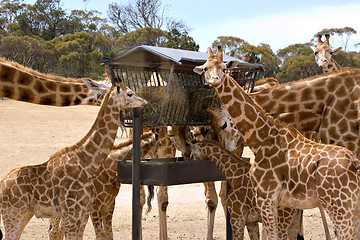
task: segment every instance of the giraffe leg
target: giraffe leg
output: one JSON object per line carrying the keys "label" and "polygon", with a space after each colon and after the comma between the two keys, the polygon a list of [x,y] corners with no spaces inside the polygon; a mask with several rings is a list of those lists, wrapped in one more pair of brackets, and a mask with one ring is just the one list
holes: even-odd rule
{"label": "giraffe leg", "polygon": [[230,216],[232,218],[230,219],[232,231],[233,237],[233,239],[243,240],[244,239],[245,221],[247,220],[240,218],[242,217]]}
{"label": "giraffe leg", "polygon": [[[16,215],[14,215],[10,213],[14,211],[9,211],[8,210],[6,215],[3,215],[4,211],[2,211],[2,215],[3,223],[5,231],[4,230],[5,235],[4,240],[16,240],[20,239],[20,237],[23,231],[27,224],[33,216],[33,215],[34,214],[29,211],[25,211],[19,212],[18,211]],[[11,216],[8,215],[9,213]],[[17,217],[12,217],[15,216]]]}
{"label": "giraffe leg", "polygon": [[96,239],[104,239],[105,237],[105,235],[103,225],[103,215],[101,211],[100,206],[99,204],[94,204],[98,201],[95,201],[92,207],[92,209],[90,215],[91,220],[93,225],[96,237]]}
{"label": "giraffe leg", "polygon": [[358,199],[358,204],[355,210],[353,219],[354,223],[355,230],[357,235],[357,238],[360,239],[360,211],[359,202],[360,202]]}
{"label": "giraffe leg", "polygon": [[261,214],[263,226],[263,229],[264,227],[267,238],[268,239],[280,239],[278,236],[278,220],[277,222],[278,216],[278,210],[276,206],[273,201],[269,198],[264,198],[258,195],[257,200],[258,208]]}
{"label": "giraffe leg", "polygon": [[139,228],[140,232],[139,236],[140,234],[140,239],[142,239],[142,222],[143,206],[145,205],[146,197],[144,185],[140,185],[140,226]]}
{"label": "giraffe leg", "polygon": [[158,187],[157,188],[157,197],[158,201],[159,217],[159,239],[162,240],[166,240],[168,239],[167,232],[167,221],[166,214],[168,203],[168,191],[167,186],[160,186]]}
{"label": "giraffe leg", "polygon": [[247,223],[246,226],[250,240],[259,240],[260,238],[259,226],[257,222],[253,222],[251,223]]}
{"label": "giraffe leg", "polygon": [[212,240],[213,238],[213,233],[215,218],[215,212],[217,207],[218,201],[218,199],[216,191],[214,182],[206,182],[204,183],[205,189],[205,194],[206,200],[205,200],[207,207],[208,212],[207,223],[207,240]]}
{"label": "giraffe leg", "polygon": [[49,236],[49,240],[62,240],[64,237],[64,231],[61,225],[61,217],[53,217],[52,219],[51,217],[49,221],[50,225],[48,231]]}
{"label": "giraffe leg", "polygon": [[293,208],[285,208],[283,209],[278,209],[278,229],[279,239],[288,239],[292,240],[303,239],[302,228],[302,210],[297,209]]}
{"label": "giraffe leg", "polygon": [[113,239],[112,222],[113,215],[115,206],[115,200],[112,209],[111,206],[105,214],[104,214],[103,218],[103,222],[105,238],[103,239],[111,240]]}
{"label": "giraffe leg", "polygon": [[[112,240],[113,238],[112,224],[113,212],[114,208],[113,208],[106,206],[106,210],[103,209],[99,211],[96,211],[92,210],[91,215],[90,214],[91,218],[94,228],[96,237],[96,240]],[[115,205],[115,201],[113,205],[114,207]]]}
{"label": "giraffe leg", "polygon": [[225,181],[221,181],[221,186],[220,190],[219,195],[221,202],[222,206],[223,206],[224,213],[226,216],[226,198],[227,198],[226,194],[227,182]]}
{"label": "giraffe leg", "polygon": [[75,217],[75,213],[68,213],[66,217],[62,218],[62,222],[64,227],[65,237],[66,240],[74,239],[78,240],[83,239],[83,236],[86,225],[89,217],[89,213],[85,213],[81,211],[77,212]]}
{"label": "giraffe leg", "polygon": [[[354,218],[353,214],[349,211],[344,214],[339,214],[339,212],[344,213],[344,210],[342,209],[337,208],[336,206],[332,206],[332,208],[328,210],[328,214],[333,223],[339,240],[352,239],[358,239],[354,224]],[[353,216],[348,216],[351,215]]]}
{"label": "giraffe leg", "polygon": [[322,220],[325,233],[326,239],[327,240],[331,240],[331,238],[327,222],[324,210],[322,206],[319,206],[319,210],[321,215]]}

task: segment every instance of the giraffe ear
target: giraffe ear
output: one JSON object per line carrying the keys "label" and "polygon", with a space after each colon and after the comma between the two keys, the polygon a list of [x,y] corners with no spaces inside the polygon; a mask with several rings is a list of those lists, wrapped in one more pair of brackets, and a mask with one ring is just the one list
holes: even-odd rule
{"label": "giraffe ear", "polygon": [[212,57],[214,54],[211,48],[209,46],[207,49],[208,54],[208,58]]}
{"label": "giraffe ear", "polygon": [[338,47],[336,48],[332,48],[331,53],[333,55],[337,54],[338,53],[339,53],[342,48],[343,47]]}
{"label": "giraffe ear", "polygon": [[200,75],[204,73],[205,72],[205,68],[204,65],[200,65],[202,66],[196,66],[193,70],[194,72]]}
{"label": "giraffe ear", "polygon": [[93,80],[89,78],[82,78],[82,80],[88,88],[92,90],[96,90],[100,88],[100,84],[94,80]]}
{"label": "giraffe ear", "polygon": [[315,54],[316,51],[316,47],[315,46],[311,46],[311,48]]}
{"label": "giraffe ear", "polygon": [[235,60],[231,60],[229,61],[224,65],[226,65],[226,69],[231,69],[235,67],[236,67],[236,65],[240,62]]}

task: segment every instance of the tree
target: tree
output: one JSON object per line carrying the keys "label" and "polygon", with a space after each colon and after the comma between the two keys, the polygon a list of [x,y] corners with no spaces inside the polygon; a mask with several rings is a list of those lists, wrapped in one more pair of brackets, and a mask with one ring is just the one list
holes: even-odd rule
{"label": "tree", "polygon": [[311,48],[312,44],[310,43],[306,43],[304,44],[294,44],[287,47],[278,51],[277,55],[282,61],[282,63],[279,72],[276,74],[276,78],[281,82],[287,82],[309,77],[314,75],[321,74],[322,72],[321,68],[317,65],[315,61],[314,54]]}
{"label": "tree", "polygon": [[284,60],[288,57],[295,55],[309,55],[313,54],[313,49],[312,51],[311,46],[314,45],[310,43],[306,43],[304,44],[294,44],[290,45],[287,47],[278,51],[277,55],[280,59]]}
{"label": "tree", "polygon": [[322,73],[322,70],[316,64],[313,55],[293,55],[289,57],[283,63],[280,68],[280,70],[276,75],[276,80],[277,78],[280,83],[288,82],[289,81],[293,81],[309,77]]}
{"label": "tree", "polygon": [[212,44],[211,46],[214,51],[217,50],[218,45],[222,46],[223,49],[225,54],[228,54],[231,50],[234,51],[236,57],[241,59],[243,55],[248,51],[244,50],[247,49],[250,45],[249,43],[242,39],[237,37],[229,36],[219,36]]}
{"label": "tree", "polygon": [[276,55],[271,49],[269,45],[262,43],[257,46],[252,45],[246,41],[240,38],[231,36],[219,36],[212,44],[212,48],[217,48],[218,44],[222,46],[227,55],[232,49],[235,53],[235,57],[241,59],[247,52],[250,53],[250,58],[249,63],[259,63],[264,65],[265,71],[265,77],[274,77],[279,68],[280,61]]}
{"label": "tree", "polygon": [[58,64],[55,70],[55,72],[63,76],[74,77],[82,77],[86,76],[91,77],[95,77],[100,75],[105,71],[101,65],[102,54],[96,49],[96,43],[94,35],[90,33],[84,32],[79,32],[77,33],[64,35],[64,36],[55,38],[51,41],[54,45],[56,55],[59,60]]}
{"label": "tree", "polygon": [[4,30],[7,29],[8,24],[14,23],[16,18],[26,6],[26,4],[21,4],[22,0],[2,0],[0,3],[0,29]]}
{"label": "tree", "polygon": [[2,56],[7,59],[15,61],[30,68],[38,70],[42,72],[51,72],[54,67],[56,60],[54,56],[53,47],[50,43],[38,37],[20,36],[13,36],[5,36],[1,38],[0,51]]}
{"label": "tree", "polygon": [[192,37],[189,36],[187,31],[180,32],[178,29],[173,28],[172,30],[166,33],[166,36],[167,40],[161,44],[161,46],[170,48],[179,49],[189,50],[198,51],[199,49],[199,45],[194,41]]}
{"label": "tree", "polygon": [[119,4],[115,2],[110,4],[107,12],[111,23],[115,26],[116,30],[120,32],[121,35],[143,28],[149,28],[160,29],[170,31],[175,28],[181,31],[187,31],[188,29],[182,21],[178,21],[171,17],[167,17],[166,14],[169,6],[162,4],[161,0],[135,0],[126,4]]}
{"label": "tree", "polygon": [[166,39],[166,32],[160,29],[159,29],[147,27],[145,28],[141,28],[123,35],[116,41],[116,47],[117,45],[115,52],[119,53],[120,54],[133,48],[140,45],[144,45],[157,46]]}
{"label": "tree", "polygon": [[351,67],[360,68],[360,62],[359,53],[357,52],[348,52],[340,51],[339,53],[333,56],[334,60],[342,67]]}
{"label": "tree", "polygon": [[162,6],[161,0],[135,0],[137,1],[127,3],[128,5],[121,4],[117,4],[116,2],[110,4],[108,11],[108,16],[110,20],[122,34],[128,33],[137,29],[144,28],[156,28],[160,29],[163,25],[165,19],[164,14],[167,8]]}
{"label": "tree", "polygon": [[101,27],[106,26],[106,24],[107,20],[102,18],[98,17],[99,14],[102,14],[98,11],[90,11],[76,10],[72,10],[70,16],[69,15],[69,20],[71,24],[72,32],[86,31],[87,32],[94,32],[98,31]]}
{"label": "tree", "polygon": [[37,0],[33,6],[29,5],[25,8],[21,14],[16,18],[19,24],[22,31],[25,35],[35,35],[40,36],[46,40],[49,40],[55,37],[68,33],[68,29],[70,25],[65,12],[60,6],[60,0]]}

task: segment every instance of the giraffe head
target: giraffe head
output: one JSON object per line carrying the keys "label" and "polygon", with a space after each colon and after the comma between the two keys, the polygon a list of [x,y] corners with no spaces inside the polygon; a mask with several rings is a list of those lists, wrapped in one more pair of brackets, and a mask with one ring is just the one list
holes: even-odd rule
{"label": "giraffe head", "polygon": [[200,76],[203,72],[205,75],[205,82],[210,85],[214,86],[218,86],[224,78],[225,74],[225,70],[233,67],[239,62],[235,61],[230,61],[225,64],[223,61],[223,50],[221,46],[218,46],[218,51],[215,55],[212,51],[211,48],[208,48],[208,55],[207,60],[203,65],[195,67],[193,70],[196,73],[200,74]]}
{"label": "giraffe head", "polygon": [[[192,144],[192,147],[191,158],[195,160],[202,160],[209,159],[207,155],[206,156],[205,151],[201,151],[202,144],[201,143],[203,142],[198,142],[194,144]],[[215,144],[215,141],[214,142]]]}
{"label": "giraffe head", "polygon": [[87,78],[83,78],[82,80],[89,89],[89,93],[87,98],[85,98],[82,102],[82,104],[93,105],[101,105],[103,98],[108,91],[111,87],[111,82],[107,79],[106,79],[102,81],[95,81],[91,79]]}
{"label": "giraffe head", "polygon": [[110,91],[112,91],[113,96],[111,96],[114,100],[114,101],[113,105],[122,108],[140,108],[144,107],[147,103],[147,101],[140,97],[135,94],[130,88],[126,87],[124,83],[122,82],[117,82],[114,87],[111,87]]}
{"label": "giraffe head", "polygon": [[168,135],[174,144],[177,150],[181,152],[186,161],[190,158],[191,151],[191,147],[189,142],[190,136],[189,138],[190,130],[188,126],[168,126],[167,129]]}
{"label": "giraffe head", "polygon": [[229,113],[224,106],[218,107],[210,107],[210,106],[205,109],[211,116],[211,126],[220,144],[223,148],[228,150],[240,156],[242,155],[243,150],[244,146],[244,142],[242,137],[240,133],[237,129]]}
{"label": "giraffe head", "polygon": [[339,53],[342,48],[342,47],[335,48],[331,48],[329,44],[329,40],[330,36],[329,34],[325,34],[325,39],[324,43],[321,39],[322,36],[320,35],[317,36],[317,46],[312,46],[315,56],[315,60],[318,65],[322,68],[325,69],[329,67],[329,65],[333,60],[332,61],[332,56],[338,53]]}

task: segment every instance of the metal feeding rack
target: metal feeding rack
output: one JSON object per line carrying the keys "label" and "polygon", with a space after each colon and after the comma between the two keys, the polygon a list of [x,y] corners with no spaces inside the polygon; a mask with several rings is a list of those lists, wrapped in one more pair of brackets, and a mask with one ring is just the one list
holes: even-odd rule
{"label": "metal feeding rack", "polygon": [[[143,126],[150,127],[161,125],[209,125],[212,117],[204,110],[204,106],[214,106],[219,105],[220,101],[216,92],[212,87],[205,85],[204,77],[193,72],[193,68],[206,62],[208,54],[199,52],[148,46],[139,46],[113,59],[104,62],[109,72],[112,81],[122,81],[138,95],[149,102],[144,109],[124,109],[119,116],[122,126],[133,128],[133,159],[127,162],[118,161],[118,182],[132,184],[133,190],[132,208],[133,212],[132,221],[132,240],[138,240],[140,236],[140,184],[147,185],[172,185],[202,182],[225,180],[222,174],[210,160],[198,161],[184,161],[180,158],[141,160],[140,151],[140,140]],[[225,55],[224,61],[236,60],[240,62],[236,68],[227,70],[230,75],[242,86],[250,92],[253,90],[257,74],[263,69],[261,64],[250,64],[233,57]],[[227,239],[232,239],[229,217],[227,217]]]}

